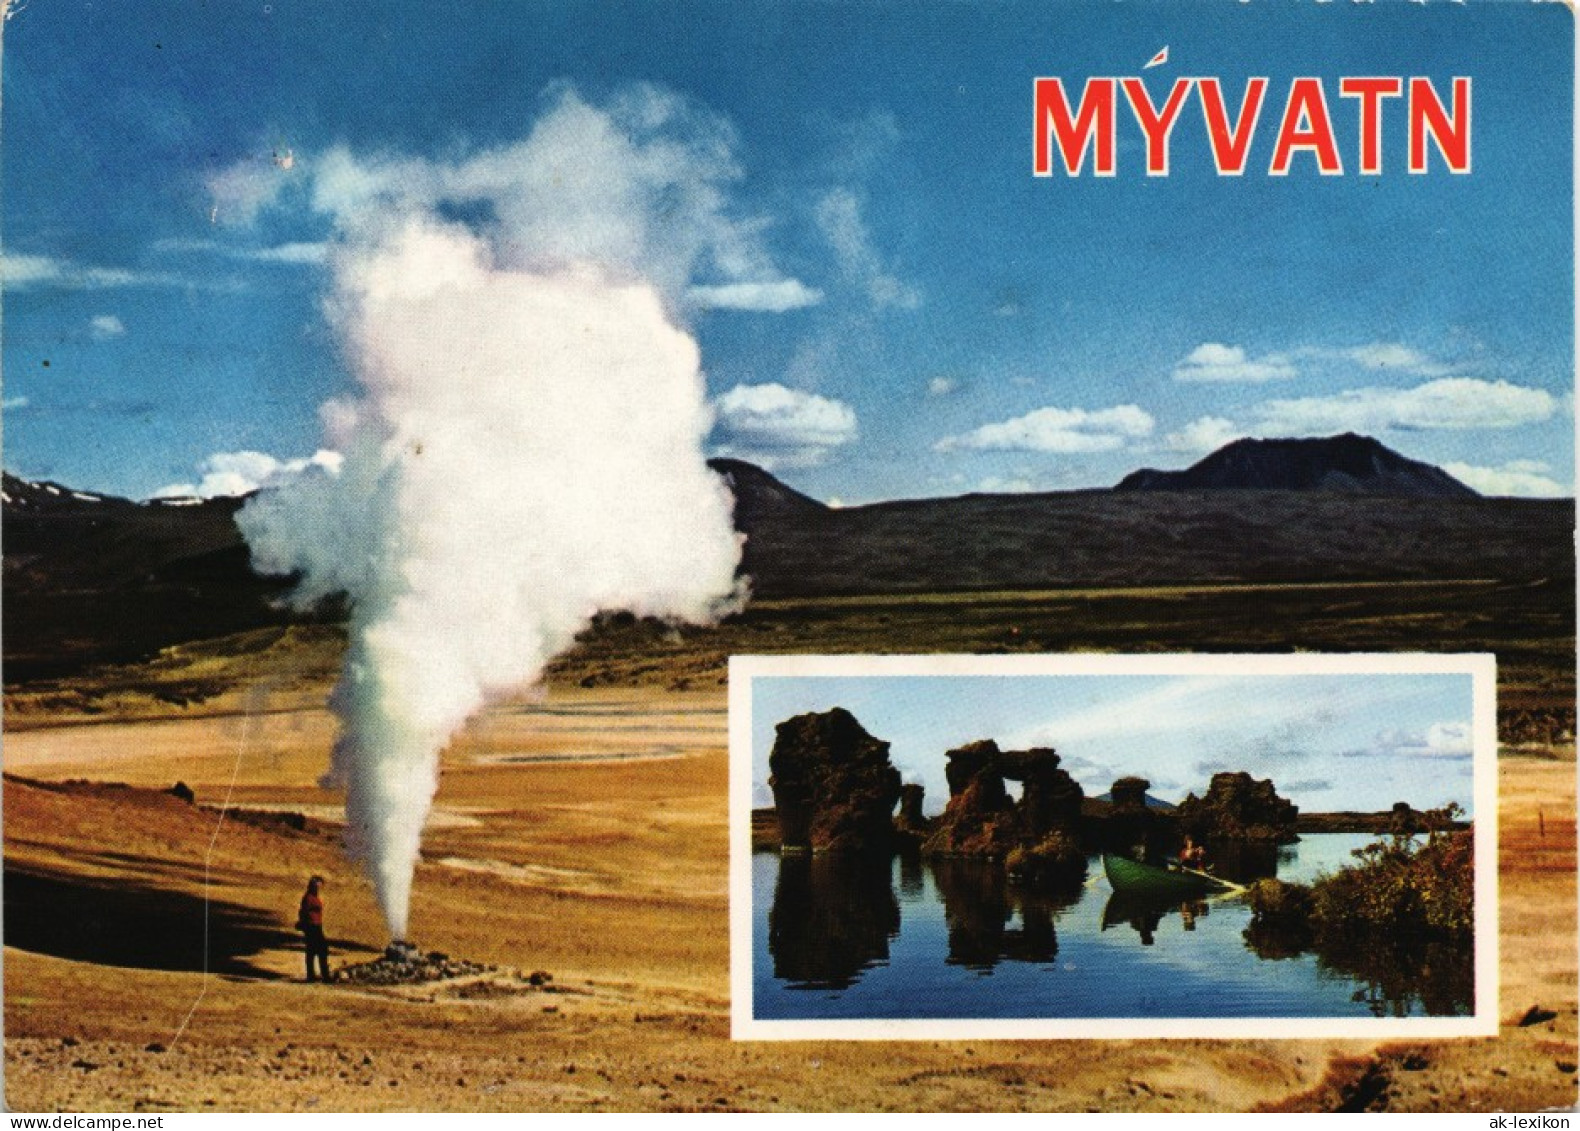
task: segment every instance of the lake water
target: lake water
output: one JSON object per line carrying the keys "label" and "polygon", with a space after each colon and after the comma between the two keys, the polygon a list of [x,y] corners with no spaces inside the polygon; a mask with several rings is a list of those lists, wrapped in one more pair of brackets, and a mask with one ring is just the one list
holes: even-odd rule
{"label": "lake water", "polygon": [[[1321,960],[1311,953],[1290,954],[1273,939],[1247,943],[1248,905],[1236,897],[1140,904],[1113,896],[1098,856],[1091,858],[1087,884],[1061,894],[1040,894],[1005,882],[1001,866],[971,861],[896,859],[867,865],[821,856],[756,854],[752,860],[754,1016],[760,1020],[823,1019],[963,1019],[1235,1017],[1240,1018],[1450,1015],[1472,1013],[1472,959],[1468,953],[1382,954],[1370,947],[1362,953]],[[1279,849],[1266,868],[1285,880],[1306,881],[1351,862],[1350,851],[1372,839],[1365,834],[1320,834]]]}

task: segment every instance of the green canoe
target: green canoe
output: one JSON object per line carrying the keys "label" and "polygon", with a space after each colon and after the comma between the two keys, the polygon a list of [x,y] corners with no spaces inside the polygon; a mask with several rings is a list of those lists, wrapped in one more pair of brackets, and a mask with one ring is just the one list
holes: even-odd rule
{"label": "green canoe", "polygon": [[1137,862],[1118,856],[1105,854],[1103,858],[1104,869],[1111,886],[1116,893],[1187,897],[1215,892],[1235,890],[1235,885],[1204,873],[1188,870],[1175,870]]}

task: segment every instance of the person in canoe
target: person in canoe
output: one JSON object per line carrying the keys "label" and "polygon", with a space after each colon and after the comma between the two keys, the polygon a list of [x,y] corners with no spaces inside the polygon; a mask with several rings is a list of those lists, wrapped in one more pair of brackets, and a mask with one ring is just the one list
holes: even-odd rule
{"label": "person in canoe", "polygon": [[1184,868],[1199,871],[1205,870],[1207,866],[1207,858],[1204,846],[1196,843],[1188,833],[1184,838],[1184,842],[1179,854],[1179,864]]}

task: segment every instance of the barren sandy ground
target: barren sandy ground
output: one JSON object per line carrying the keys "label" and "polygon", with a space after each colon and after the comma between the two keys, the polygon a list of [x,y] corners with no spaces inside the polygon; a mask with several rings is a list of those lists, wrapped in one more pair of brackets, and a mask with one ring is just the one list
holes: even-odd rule
{"label": "barren sandy ground", "polygon": [[[303,985],[292,919],[307,874],[327,875],[328,926],[336,963],[362,961],[387,940],[367,885],[338,849],[335,794],[316,786],[333,728],[324,713],[295,707],[242,716],[37,729],[5,737],[6,1101],[13,1110],[172,1109],[964,1109],[1139,1110],[1382,1107],[1398,1110],[1535,1110],[1576,1101],[1575,766],[1571,749],[1559,760],[1518,756],[1501,762],[1502,1026],[1499,1037],[1377,1047],[1362,1042],[1226,1041],[871,1043],[733,1043],[729,1040],[725,726],[721,692],[556,691],[548,701],[492,711],[451,747],[416,884],[411,930],[421,945],[502,969],[461,983],[402,990]],[[197,808],[158,792],[180,779],[197,791]],[[268,811],[250,820],[217,815],[228,793],[233,805]],[[204,887],[215,972],[203,974]],[[18,779],[129,784],[41,788]],[[554,981],[536,988],[517,975],[542,970]],[[279,810],[309,815],[302,829],[281,820]],[[1554,1016],[1519,1026],[1532,1005]]]}

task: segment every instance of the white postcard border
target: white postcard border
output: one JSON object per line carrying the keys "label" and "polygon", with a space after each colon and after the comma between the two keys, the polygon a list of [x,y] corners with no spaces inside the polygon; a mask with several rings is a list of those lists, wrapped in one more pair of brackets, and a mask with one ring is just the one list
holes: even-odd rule
{"label": "white postcard border", "polygon": [[[916,1040],[1217,1038],[1428,1039],[1497,1035],[1499,1014],[1498,847],[1498,795],[1495,656],[1488,654],[1373,653],[1297,653],[1293,654],[824,655],[732,656],[729,663],[729,770],[731,1033],[734,1040]],[[1472,677],[1472,728],[1475,843],[1475,1013],[1465,1017],[1349,1018],[869,1019],[759,1020],[753,1016],[751,858],[752,681],[761,677],[952,676],[1220,676],[1315,675],[1320,674],[1458,674]]]}

